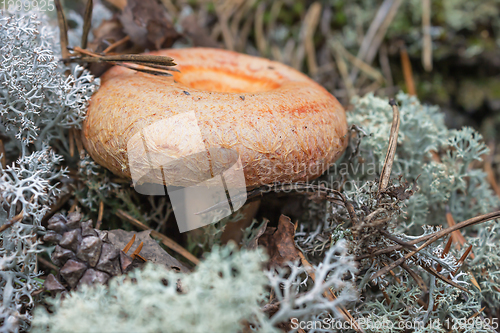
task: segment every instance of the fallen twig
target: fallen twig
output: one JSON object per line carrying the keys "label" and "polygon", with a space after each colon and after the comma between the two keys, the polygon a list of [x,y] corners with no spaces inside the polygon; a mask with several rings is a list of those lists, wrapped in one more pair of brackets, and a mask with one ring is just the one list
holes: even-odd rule
{"label": "fallen twig", "polygon": [[121,210],[118,210],[116,214],[120,217],[124,218],[134,225],[144,230],[151,230],[151,235],[154,237],[160,238],[163,244],[169,248],[195,264],[199,264],[200,260],[193,255],[185,249],[180,245],[168,237],[150,228],[128,214]]}
{"label": "fallen twig", "polygon": [[90,31],[91,27],[92,16],[93,8],[93,0],[87,0],[87,2],[84,17],[84,22],[82,35],[81,44],[81,48],[85,49],[86,48],[87,48],[88,35]]}
{"label": "fallen twig", "polygon": [[54,0],[54,2],[57,12],[57,16],[60,34],[61,54],[63,58],[66,58],[70,56],[68,49],[69,44],[68,41],[67,24],[63,9],[60,0]]}
{"label": "fallen twig", "polygon": [[[500,211],[494,212],[475,217],[459,223],[453,226],[439,231],[435,233],[427,236],[430,236],[425,243],[420,246],[416,249],[408,253],[404,256],[396,260],[389,265],[381,269],[369,278],[373,280],[387,273],[392,269],[398,266],[409,258],[417,253],[424,248],[441,238],[447,235],[456,230],[491,220],[500,217]],[[416,240],[422,241],[424,237],[422,237]]]}
{"label": "fallen twig", "polygon": [[399,109],[395,100],[391,99],[388,103],[392,106],[393,112],[393,119],[392,123],[388,149],[387,152],[380,178],[378,192],[379,198],[384,190],[385,190],[389,183],[391,173],[396,151],[397,145],[397,140],[399,132],[400,120],[400,116]]}
{"label": "fallen twig", "polygon": [[23,219],[24,213],[22,210],[18,215],[14,216],[11,220],[8,221],[0,227],[0,233],[13,226],[13,225]]}

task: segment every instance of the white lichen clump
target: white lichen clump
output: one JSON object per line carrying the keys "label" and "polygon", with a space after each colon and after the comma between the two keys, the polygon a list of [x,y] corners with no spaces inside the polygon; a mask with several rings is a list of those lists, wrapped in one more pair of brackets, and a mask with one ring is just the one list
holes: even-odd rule
{"label": "white lichen clump", "polygon": [[[36,310],[33,322],[33,332],[161,332],[167,330],[172,333],[180,332],[239,332],[245,327],[256,329],[260,332],[281,332],[274,325],[293,319],[306,321],[324,317],[329,313],[337,314],[338,306],[358,298],[350,282],[342,278],[356,271],[354,263],[347,253],[345,242],[341,241],[329,250],[323,263],[315,267],[317,283],[313,283],[303,267],[290,264],[291,274],[285,274],[284,270],[277,271],[262,271],[267,256],[260,250],[237,250],[233,242],[224,247],[215,246],[210,254],[197,267],[195,271],[189,274],[175,273],[157,265],[148,264],[143,270],[135,270],[126,277],[115,277],[108,286],[85,287],[81,290],[72,292],[63,302],[59,297],[52,301],[51,315],[42,307]],[[281,306],[279,311],[269,318],[264,312],[265,297],[272,288]],[[323,295],[329,288],[341,291],[336,300],[330,301]]]}
{"label": "white lichen clump", "polygon": [[0,332],[15,332],[28,327],[34,302],[32,294],[41,286],[37,278],[37,244],[35,234],[42,229],[41,220],[61,192],[60,180],[67,172],[59,166],[63,156],[55,153],[51,146],[57,147],[59,152],[68,152],[68,129],[79,127],[85,116],[87,104],[100,82],[80,66],[68,67],[59,61],[60,53],[57,30],[42,13],[21,13],[11,14],[0,11],[0,138],[4,143],[9,156],[1,156],[15,162],[8,165],[0,165],[0,225],[5,224],[21,211],[24,218],[0,234]]}

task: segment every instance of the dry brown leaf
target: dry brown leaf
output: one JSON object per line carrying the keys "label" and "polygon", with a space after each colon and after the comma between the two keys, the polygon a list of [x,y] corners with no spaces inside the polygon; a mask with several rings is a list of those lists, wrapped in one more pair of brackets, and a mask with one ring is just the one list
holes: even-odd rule
{"label": "dry brown leaf", "polygon": [[168,254],[150,235],[151,231],[150,230],[139,232],[120,230],[122,229],[108,230],[108,236],[111,243],[118,248],[123,249],[131,239],[135,236],[135,240],[128,252],[133,253],[142,242],[143,246],[139,254],[147,260],[157,264],[164,265],[168,268],[178,270],[182,272],[189,272],[190,269],[173,257]]}
{"label": "dry brown leaf", "polygon": [[277,228],[267,228],[263,235],[258,239],[258,244],[266,248],[270,258],[268,264],[269,267],[278,266],[283,266],[288,262],[292,262],[300,259],[299,252],[295,246],[294,237],[295,229],[293,224],[287,216],[281,214]]}
{"label": "dry brown leaf", "polygon": [[120,22],[122,23],[124,32],[129,36],[133,43],[142,47],[150,49],[160,49],[170,47],[181,35],[175,30],[171,21],[167,18],[167,14],[163,6],[154,0],[128,0],[127,5],[119,16]]}
{"label": "dry brown leaf", "polygon": [[206,28],[201,27],[198,23],[197,17],[193,13],[191,15],[184,17],[181,22],[182,27],[185,35],[191,39],[193,46],[198,47],[203,47],[220,48],[219,43],[211,37]]}

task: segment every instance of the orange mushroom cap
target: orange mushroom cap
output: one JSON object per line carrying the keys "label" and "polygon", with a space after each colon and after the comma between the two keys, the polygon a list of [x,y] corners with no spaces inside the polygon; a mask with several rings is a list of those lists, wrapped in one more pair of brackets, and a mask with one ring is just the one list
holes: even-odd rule
{"label": "orange mushroom cap", "polygon": [[172,72],[172,77],[150,75],[115,65],[102,76],[100,89],[92,97],[83,127],[83,143],[94,160],[118,175],[132,177],[131,162],[140,169],[165,168],[162,172],[153,172],[148,177],[151,182],[165,185],[188,186],[205,180],[227,169],[239,158],[244,171],[246,187],[251,188],[276,182],[284,183],[311,180],[322,174],[343,152],[347,144],[347,122],[344,110],[335,97],[305,75],[283,64],[266,59],[218,49],[202,48],[160,50],[149,54],[173,57],[179,72]]}

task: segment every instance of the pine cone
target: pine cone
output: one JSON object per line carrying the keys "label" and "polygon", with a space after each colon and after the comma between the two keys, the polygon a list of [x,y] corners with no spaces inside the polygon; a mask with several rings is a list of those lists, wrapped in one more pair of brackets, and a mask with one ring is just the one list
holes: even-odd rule
{"label": "pine cone", "polygon": [[[47,290],[56,293],[74,289],[83,284],[105,284],[111,277],[125,273],[136,267],[140,266],[144,262],[138,258],[133,259],[109,241],[107,232],[94,229],[92,225],[92,220],[82,221],[83,215],[78,212],[68,214],[67,218],[60,214],[54,215],[48,222],[48,231],[43,238],[44,241],[57,244],[51,258],[54,264],[61,268],[57,277],[50,273],[44,284]],[[67,284],[66,288],[63,283]]]}

